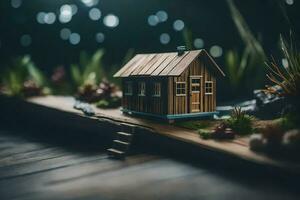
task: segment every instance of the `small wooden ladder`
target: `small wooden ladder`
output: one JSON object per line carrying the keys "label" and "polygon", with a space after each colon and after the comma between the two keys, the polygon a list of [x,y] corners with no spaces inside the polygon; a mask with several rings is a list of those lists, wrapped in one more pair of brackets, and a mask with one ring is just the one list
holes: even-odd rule
{"label": "small wooden ladder", "polygon": [[135,130],[135,126],[130,124],[122,123],[121,124],[121,131],[118,131],[114,140],[111,148],[107,149],[108,153],[111,157],[120,159],[124,159],[128,152],[133,139],[133,135]]}

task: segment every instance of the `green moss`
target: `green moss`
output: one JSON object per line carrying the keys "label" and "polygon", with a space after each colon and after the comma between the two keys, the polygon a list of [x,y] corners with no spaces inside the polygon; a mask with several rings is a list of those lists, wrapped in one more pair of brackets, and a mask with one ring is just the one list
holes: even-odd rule
{"label": "green moss", "polygon": [[101,100],[95,104],[97,105],[96,106],[100,108],[105,108],[109,107],[109,102],[105,100]]}
{"label": "green moss", "polygon": [[110,100],[103,99],[97,102],[96,105],[99,108],[115,108],[120,106],[120,98],[116,97],[112,98],[108,99]]}
{"label": "green moss", "polygon": [[207,120],[203,120],[199,121],[189,121],[177,122],[176,125],[182,127],[194,130],[204,129],[209,127],[210,125],[211,127],[212,122]]}
{"label": "green moss", "polygon": [[207,139],[211,138],[211,133],[213,133],[209,130],[203,129],[199,129],[198,132],[199,136],[203,139]]}
{"label": "green moss", "polygon": [[290,113],[288,115],[287,113],[284,117],[280,118],[279,123],[279,124],[282,128],[284,130],[289,130],[293,129],[298,128],[300,127],[300,118],[298,114]]}

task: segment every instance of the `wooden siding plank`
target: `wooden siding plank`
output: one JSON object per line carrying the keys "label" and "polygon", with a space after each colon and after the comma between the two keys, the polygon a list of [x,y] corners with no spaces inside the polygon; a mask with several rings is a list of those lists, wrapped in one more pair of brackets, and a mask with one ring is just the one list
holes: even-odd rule
{"label": "wooden siding plank", "polygon": [[174,77],[168,77],[168,96],[167,100],[168,104],[168,114],[174,114],[174,106],[173,108],[174,102],[174,90],[173,85],[174,87],[173,78]]}
{"label": "wooden siding plank", "polygon": [[167,58],[151,73],[151,76],[155,76],[159,75],[161,71],[162,71],[177,57],[177,53],[169,53]]}
{"label": "wooden siding plank", "polygon": [[167,73],[168,75],[172,76],[176,76],[182,74],[186,68],[184,67],[187,65],[191,66],[190,65],[197,57],[201,51],[192,51],[188,53],[184,58],[185,59],[181,59],[175,67],[174,65],[174,68]]}
{"label": "wooden siding plank", "polygon": [[170,71],[173,70],[174,66],[175,68],[177,64],[187,56],[190,52],[185,52],[184,54],[180,56],[176,56],[174,60],[171,60],[173,61],[169,63],[159,74],[159,76],[167,76]]}

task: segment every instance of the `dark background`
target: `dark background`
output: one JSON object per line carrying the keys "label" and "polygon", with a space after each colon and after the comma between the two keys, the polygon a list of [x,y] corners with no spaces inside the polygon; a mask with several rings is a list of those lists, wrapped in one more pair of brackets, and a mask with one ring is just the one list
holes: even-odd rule
{"label": "dark background", "polygon": [[[13,8],[10,0],[1,0],[0,4],[0,51],[1,67],[6,65],[13,57],[26,54],[30,54],[33,60],[42,70],[49,72],[58,65],[67,65],[78,62],[80,51],[85,50],[90,53],[100,48],[105,48],[106,52],[104,61],[108,66],[112,64],[120,64],[128,49],[133,48],[136,52],[155,52],[174,51],[178,45],[184,44],[182,32],[173,30],[173,22],[177,19],[183,20],[186,28],[190,29],[194,38],[203,38],[205,48],[209,50],[211,46],[217,45],[223,48],[223,56],[217,58],[217,62],[222,66],[224,54],[228,49],[241,49],[243,45],[232,19],[227,4],[225,0],[127,0],[100,0],[98,4],[92,7],[87,6],[80,0],[23,0],[21,5],[17,8]],[[278,54],[279,33],[288,34],[291,27],[295,33],[299,33],[300,24],[296,23],[299,18],[300,1],[294,0],[292,5],[288,5],[285,0],[242,0],[234,2],[246,20],[254,34],[260,38],[268,56]],[[78,11],[69,23],[61,24],[57,18],[54,24],[39,24],[36,19],[38,12],[53,12],[58,16],[60,7],[64,4],[74,4],[78,5]],[[69,28],[72,32],[80,33],[81,39],[79,45],[73,45],[59,37],[61,28]],[[168,13],[168,20],[155,26],[149,26],[147,20],[149,15],[153,14],[162,9]],[[108,28],[103,23],[103,17],[111,12],[119,17],[119,25],[114,28]],[[88,15],[89,10],[94,7],[100,8],[102,14],[100,20],[92,21]],[[25,34],[29,34],[33,40],[29,46],[23,47],[20,43],[20,38]],[[166,45],[160,43],[159,39],[160,33],[168,33],[172,40]],[[97,43],[94,36],[98,32],[105,33],[105,39],[103,43]],[[284,17],[284,12],[286,12],[290,22]]]}

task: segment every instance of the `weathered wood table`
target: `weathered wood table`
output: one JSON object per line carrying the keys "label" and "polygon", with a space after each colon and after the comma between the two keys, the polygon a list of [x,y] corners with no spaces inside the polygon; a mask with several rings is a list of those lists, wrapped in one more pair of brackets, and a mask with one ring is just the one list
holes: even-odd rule
{"label": "weathered wood table", "polygon": [[[66,97],[51,97],[32,98],[25,102],[14,101],[13,107],[5,103],[12,100],[2,102],[14,117],[1,116],[5,120],[0,122],[0,199],[299,199],[298,179],[284,173],[277,177],[272,169],[295,170],[298,166],[268,158],[262,155],[257,155],[248,150],[246,141],[240,140],[229,142],[202,141],[195,132],[189,130],[147,120],[137,119],[122,115],[118,110],[96,110],[96,117],[88,117],[73,108],[73,99]],[[105,150],[110,146],[111,134],[118,129],[121,122],[131,123],[137,125],[137,143],[139,144],[125,160],[114,160],[109,158]],[[255,166],[266,166],[263,170]],[[41,124],[34,128],[34,124]],[[237,152],[233,149],[242,151]]]}

